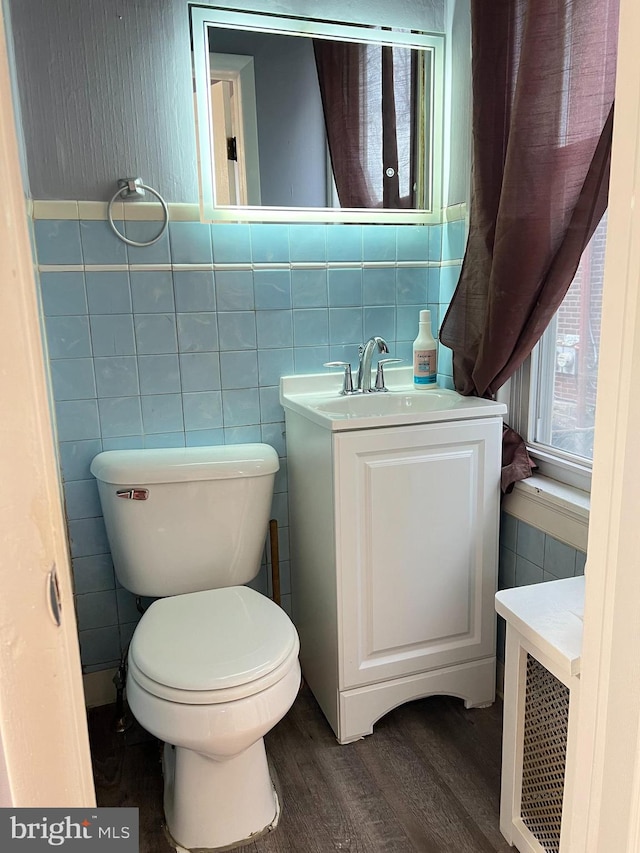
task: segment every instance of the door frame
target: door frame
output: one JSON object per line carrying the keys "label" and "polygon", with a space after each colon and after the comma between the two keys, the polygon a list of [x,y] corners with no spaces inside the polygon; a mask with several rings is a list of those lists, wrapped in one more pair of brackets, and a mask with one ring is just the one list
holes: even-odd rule
{"label": "door frame", "polygon": [[[10,366],[1,375],[3,407],[0,463],[11,488],[1,503],[0,572],[3,594],[0,598],[0,729],[9,794],[13,805],[93,805],[94,798],[69,566],[53,440],[24,196],[17,176],[20,172],[2,17],[0,13],[0,179],[4,190],[0,221],[0,305],[2,309],[1,364]],[[632,393],[640,367],[640,84],[640,13],[635,0],[621,0],[617,98],[603,313],[603,327],[597,421],[586,590],[584,645],[575,783],[567,804],[577,817],[569,850],[579,853],[604,850],[635,851],[640,848],[640,638],[640,572],[636,563],[639,551],[640,461],[636,439],[640,413],[640,396]],[[47,603],[45,580],[54,561],[58,568],[63,618],[60,629],[52,622]]]}
{"label": "door frame", "polygon": [[571,789],[566,792],[565,813],[571,817],[570,852],[581,853],[640,851],[640,567],[637,560],[640,553],[640,455],[637,438],[640,421],[640,400],[638,376],[640,369],[640,96],[640,11],[635,0],[621,0],[614,132],[609,206],[593,472],[585,590],[584,634],[576,757]]}
{"label": "door frame", "polygon": [[[0,185],[3,189],[0,210],[0,382],[2,409],[0,420],[0,469],[4,477],[0,498],[0,756],[0,806],[67,807],[95,805],[70,566],[50,408],[37,293],[22,182],[2,10],[0,6]],[[59,599],[61,622],[57,625],[51,602]],[[50,573],[56,568],[57,590],[50,584]]]}

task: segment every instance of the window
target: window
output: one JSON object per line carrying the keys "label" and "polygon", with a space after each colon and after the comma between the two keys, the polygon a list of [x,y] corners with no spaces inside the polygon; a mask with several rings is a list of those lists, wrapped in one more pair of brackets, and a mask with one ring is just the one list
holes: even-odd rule
{"label": "window", "polygon": [[606,234],[606,213],[582,256],[577,273],[558,312],[529,359],[512,382],[510,409],[514,426],[526,440],[531,454],[542,473],[585,490],[589,490],[593,446]]}

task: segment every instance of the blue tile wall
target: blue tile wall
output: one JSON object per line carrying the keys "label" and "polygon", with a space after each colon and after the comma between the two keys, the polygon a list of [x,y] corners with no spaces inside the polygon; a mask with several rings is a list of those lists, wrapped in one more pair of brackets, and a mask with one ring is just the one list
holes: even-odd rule
{"label": "blue tile wall", "polygon": [[[584,574],[586,554],[554,538],[540,530],[504,512],[501,514],[500,535],[499,568],[499,590],[572,577]],[[505,623],[502,618],[498,616],[498,658],[504,662]]]}
{"label": "blue tile wall", "polygon": [[465,220],[457,220],[446,224],[443,228],[442,235],[442,261],[448,261],[457,260],[462,258],[464,253],[466,239]]}
{"label": "blue tile wall", "polygon": [[[159,240],[150,246],[141,247],[127,246],[127,258],[129,264],[168,264],[171,260],[169,235],[166,231]],[[147,242],[155,238],[158,233],[158,222],[132,221],[126,221],[124,227],[124,233],[127,238],[139,242]],[[122,228],[118,229],[122,232]]]}
{"label": "blue tile wall", "polygon": [[[357,345],[375,333],[386,338],[392,354],[410,361],[420,308],[431,308],[435,335],[459,275],[463,226],[452,223],[443,226],[255,225],[173,222],[160,242],[144,249],[119,242],[104,221],[37,220],[34,227],[42,296],[75,582],[82,660],[86,672],[115,666],[139,619],[133,596],[117,585],[89,463],[101,449],[180,446],[266,441],[276,448],[281,460],[272,511],[279,523],[283,604],[289,605],[289,551],[284,414],[277,398],[281,374],[319,372],[329,359],[357,361]],[[142,242],[158,231],[156,222],[125,222],[125,235]],[[441,347],[441,384],[453,388],[450,353]],[[567,554],[549,544],[549,565],[564,567]],[[268,593],[270,583],[264,563],[254,586]],[[450,260],[440,271],[443,246]]]}

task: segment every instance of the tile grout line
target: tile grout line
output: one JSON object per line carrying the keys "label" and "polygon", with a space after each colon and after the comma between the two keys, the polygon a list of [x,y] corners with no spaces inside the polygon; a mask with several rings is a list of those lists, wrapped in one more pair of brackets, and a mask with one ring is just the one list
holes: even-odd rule
{"label": "tile grout line", "polygon": [[458,265],[462,261],[434,261],[424,260],[404,261],[376,261],[342,262],[338,261],[316,262],[231,263],[153,264],[37,264],[38,271],[42,273],[83,272],[141,272],[145,271],[154,272],[164,271],[181,272],[210,271],[216,272],[229,271],[286,271],[320,269],[330,270],[345,269],[401,269],[410,268],[439,269]]}

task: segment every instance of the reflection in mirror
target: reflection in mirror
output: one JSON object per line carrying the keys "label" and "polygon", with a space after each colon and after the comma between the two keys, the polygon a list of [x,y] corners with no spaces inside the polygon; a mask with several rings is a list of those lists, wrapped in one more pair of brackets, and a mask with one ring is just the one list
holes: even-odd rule
{"label": "reflection in mirror", "polygon": [[203,218],[213,220],[279,221],[290,219],[294,209],[298,220],[347,221],[429,221],[438,209],[441,106],[437,83],[441,82],[441,37],[368,27],[347,26],[193,7],[192,16]]}
{"label": "reflection in mirror", "polygon": [[427,117],[430,113],[430,53],[407,48],[314,39],[314,48],[333,174],[340,207],[363,208],[425,208],[430,198],[429,171],[423,167],[429,155],[427,140]]}
{"label": "reflection in mirror", "polygon": [[[254,86],[251,106],[245,105],[243,121],[236,129],[242,136],[246,128],[256,135],[257,178],[259,199],[240,203],[257,204],[272,206],[317,207],[333,206],[327,203],[327,147],[322,104],[311,39],[278,34],[237,31],[211,26],[209,30],[209,54],[216,61],[210,60],[212,81],[217,75],[214,69],[227,56],[240,56],[249,62]],[[220,112],[212,98],[209,120],[213,126],[213,154],[216,176],[222,166],[221,159],[226,157],[226,138],[218,147],[216,126]],[[216,181],[216,204],[230,203],[221,199]],[[238,172],[243,170],[240,154]]]}
{"label": "reflection in mirror", "polygon": [[256,112],[254,64],[251,56],[236,55],[229,53],[210,53],[211,95],[211,117],[212,149],[216,198],[217,203],[223,205],[260,205],[261,201]]}

